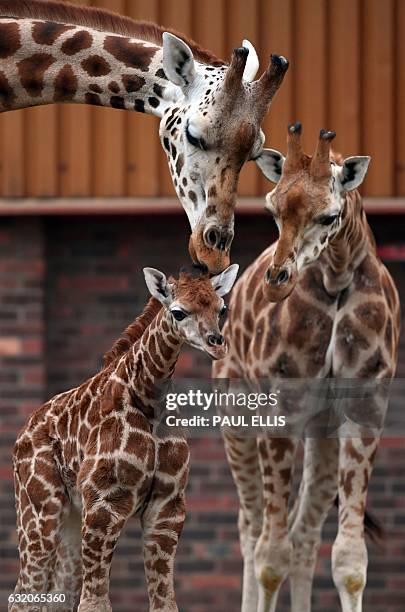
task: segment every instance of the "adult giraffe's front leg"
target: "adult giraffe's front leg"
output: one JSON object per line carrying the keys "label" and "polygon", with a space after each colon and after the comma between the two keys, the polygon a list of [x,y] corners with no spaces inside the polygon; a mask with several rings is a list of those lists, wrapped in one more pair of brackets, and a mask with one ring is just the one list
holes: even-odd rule
{"label": "adult giraffe's front leg", "polygon": [[[227,458],[238,495],[240,506],[238,525],[241,551],[243,559],[243,575],[241,612],[256,612],[258,604],[258,584],[255,572],[254,561],[254,556],[256,544],[262,530],[263,509],[262,492],[262,481],[256,436],[246,437],[237,437],[224,432],[223,436]],[[244,378],[236,356],[232,351],[232,346],[225,359],[214,362],[212,371],[214,379],[228,379],[230,386],[229,391],[236,391],[235,385]],[[225,335],[230,322],[226,322],[223,331]],[[246,392],[246,387],[244,383],[241,388]]]}
{"label": "adult giraffe's front leg", "polygon": [[364,438],[358,437],[340,439],[339,465],[339,525],[338,534],[332,548],[332,567],[333,579],[339,595],[343,612],[362,612],[362,597],[366,582],[366,577],[368,558],[364,534],[364,520],[368,482],[371,474],[373,462],[379,442],[379,438]]}
{"label": "adult giraffe's front leg", "polygon": [[225,450],[232,474],[238,493],[240,505],[239,520],[238,524],[241,550],[243,558],[243,579],[241,612],[256,612],[258,604],[258,582],[255,574],[254,559],[256,544],[262,530],[263,507],[262,498],[262,482],[258,454],[256,438],[237,438],[224,433]]}
{"label": "adult giraffe's front leg", "polygon": [[290,495],[292,470],[298,439],[261,437],[258,444],[260,462],[262,475],[264,508],[262,532],[256,546],[255,553],[255,571],[259,586],[258,612],[275,612],[277,600],[280,589],[289,572],[292,546],[288,531],[288,504]]}
{"label": "adult giraffe's front leg", "polygon": [[331,506],[337,495],[338,479],[338,465],[339,443],[338,439],[306,438],[305,443],[305,451],[303,472],[300,489],[290,526],[290,535],[292,543],[292,552],[290,574],[291,596],[291,612],[311,612],[311,602],[312,586],[318,550],[320,545],[322,528]]}

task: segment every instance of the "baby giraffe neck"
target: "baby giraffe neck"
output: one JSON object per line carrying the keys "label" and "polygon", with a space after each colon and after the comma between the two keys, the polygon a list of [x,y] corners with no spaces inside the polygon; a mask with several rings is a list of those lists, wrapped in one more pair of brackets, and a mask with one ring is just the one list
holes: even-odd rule
{"label": "baby giraffe neck", "polygon": [[164,382],[172,377],[184,340],[180,335],[175,323],[170,314],[163,308],[144,332],[141,338],[128,352],[117,368],[117,376],[127,382],[127,388],[131,404],[138,408],[149,418],[153,418],[159,405],[165,387]]}

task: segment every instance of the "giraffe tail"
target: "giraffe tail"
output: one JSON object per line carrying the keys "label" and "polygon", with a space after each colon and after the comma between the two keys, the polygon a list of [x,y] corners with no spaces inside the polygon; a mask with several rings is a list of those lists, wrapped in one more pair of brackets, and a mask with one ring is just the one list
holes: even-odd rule
{"label": "giraffe tail", "polygon": [[386,538],[386,532],[382,523],[376,516],[369,512],[365,510],[364,520],[365,534],[369,537],[371,541],[380,546]]}
{"label": "giraffe tail", "polygon": [[[371,541],[381,547],[386,537],[386,532],[383,525],[379,519],[374,515],[366,510],[364,517],[364,524],[365,532],[368,537]],[[339,503],[339,499],[336,495],[335,502],[335,506],[338,507]]]}

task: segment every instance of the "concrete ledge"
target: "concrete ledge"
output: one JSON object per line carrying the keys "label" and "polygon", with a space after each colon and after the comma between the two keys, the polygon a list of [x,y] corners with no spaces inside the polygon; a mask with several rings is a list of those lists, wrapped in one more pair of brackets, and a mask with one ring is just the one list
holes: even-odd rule
{"label": "concrete ledge", "polygon": [[[0,216],[26,216],[89,215],[148,215],[177,214],[182,212],[182,206],[175,197],[149,198],[143,198],[0,198]],[[405,214],[405,198],[364,198],[364,202],[367,213],[372,214]],[[255,214],[263,212],[264,204],[264,197],[242,197],[238,199],[237,214]]]}

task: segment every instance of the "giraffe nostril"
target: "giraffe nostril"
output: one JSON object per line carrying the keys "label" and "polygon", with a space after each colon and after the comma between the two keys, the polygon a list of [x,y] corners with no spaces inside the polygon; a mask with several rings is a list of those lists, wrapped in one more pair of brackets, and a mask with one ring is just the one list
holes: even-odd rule
{"label": "giraffe nostril", "polygon": [[209,345],[212,346],[220,346],[224,344],[225,340],[224,336],[220,334],[210,334],[207,339]]}
{"label": "giraffe nostril", "polygon": [[272,276],[272,269],[269,267],[266,272],[265,277],[266,282],[272,285],[280,285],[284,284],[288,282],[290,278],[290,273],[288,269],[286,268],[281,270],[274,276]]}
{"label": "giraffe nostril", "polygon": [[284,284],[287,282],[288,282],[290,276],[288,270],[286,269],[282,269],[276,277],[275,282],[278,285]]}
{"label": "giraffe nostril", "polygon": [[211,228],[204,235],[204,240],[207,246],[211,248],[215,248],[220,239],[220,235],[219,234],[215,229]]}
{"label": "giraffe nostril", "polygon": [[225,247],[226,250],[230,250],[229,249],[233,240],[234,236],[233,232],[229,232],[227,235]]}

